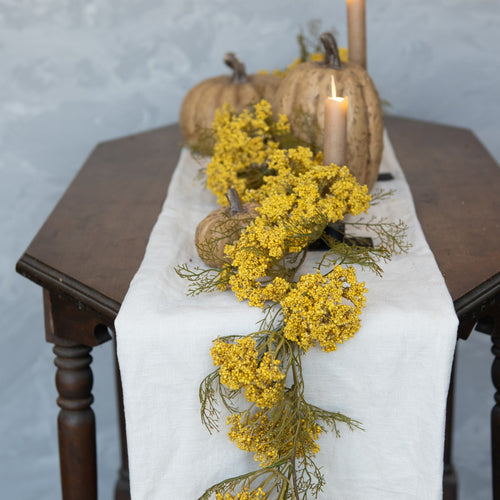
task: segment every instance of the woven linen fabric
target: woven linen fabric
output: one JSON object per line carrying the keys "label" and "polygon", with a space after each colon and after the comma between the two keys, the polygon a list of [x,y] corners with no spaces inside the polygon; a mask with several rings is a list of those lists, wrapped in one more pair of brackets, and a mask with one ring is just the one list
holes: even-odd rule
{"label": "woven linen fabric", "polygon": [[[449,293],[420,227],[408,186],[386,133],[382,170],[391,172],[395,179],[377,184],[374,189],[395,190],[391,198],[372,207],[370,214],[396,221],[402,218],[409,226],[408,239],[413,246],[408,254],[399,255],[383,266],[383,278],[357,269],[358,280],[367,282],[367,304],[361,315],[362,325],[358,333],[330,354],[312,347],[303,358],[306,400],[330,411],[339,411],[362,422],[364,430],[350,431],[341,425],[341,439],[325,432],[318,440],[322,450],[314,457],[325,476],[326,484],[319,498],[327,500],[437,500],[442,498],[442,485],[445,409],[456,336],[457,320]],[[160,215],[151,235],[143,261],[131,284],[116,321],[118,355],[123,387],[132,500],[195,500],[213,483],[259,468],[252,454],[239,450],[228,438],[224,415],[220,421],[221,432],[210,435],[201,422],[198,390],[201,380],[214,369],[209,351],[217,335],[246,334],[255,331],[263,312],[238,301],[230,291],[187,297],[188,283],[177,276],[173,267],[183,263],[202,266],[194,245],[195,227],[216,205],[214,196],[204,188],[197,176],[200,167],[187,150],[183,150]],[[320,255],[310,251],[300,272],[310,272]]]}

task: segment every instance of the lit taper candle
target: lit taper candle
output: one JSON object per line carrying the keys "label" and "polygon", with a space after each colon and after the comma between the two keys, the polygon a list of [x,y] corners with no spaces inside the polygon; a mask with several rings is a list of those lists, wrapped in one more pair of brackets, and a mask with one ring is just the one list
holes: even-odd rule
{"label": "lit taper candle", "polygon": [[348,45],[348,53],[349,61],[356,63],[366,69],[367,64],[366,55],[366,9],[365,0],[346,0],[347,2]]}
{"label": "lit taper candle", "polygon": [[324,156],[324,165],[329,165],[333,163],[340,166],[345,165],[346,139],[346,124],[348,104],[348,99],[343,97],[337,97],[334,77],[332,76],[331,82],[332,88],[332,96],[326,98],[325,105],[324,142],[324,146],[323,150]]}

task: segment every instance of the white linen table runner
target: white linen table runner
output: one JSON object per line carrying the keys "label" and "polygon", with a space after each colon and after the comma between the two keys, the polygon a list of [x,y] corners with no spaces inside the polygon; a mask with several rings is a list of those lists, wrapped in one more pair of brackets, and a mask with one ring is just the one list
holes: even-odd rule
{"label": "white linen table runner", "polygon": [[[322,450],[314,457],[325,476],[326,484],[319,498],[327,500],[437,500],[442,498],[442,485],[445,409],[457,329],[457,320],[447,288],[421,230],[408,186],[386,133],[382,170],[391,172],[395,179],[378,183],[374,189],[396,190],[391,198],[373,207],[369,213],[395,221],[402,219],[409,225],[408,240],[413,246],[408,254],[396,256],[384,266],[384,278],[357,269],[358,280],[367,282],[367,304],[361,315],[362,325],[358,333],[330,354],[313,347],[303,358],[306,400],[330,411],[339,411],[362,422],[365,431],[340,428],[342,436],[339,440],[331,433],[321,434],[319,441]],[[131,284],[116,321],[118,354],[123,387],[132,500],[196,500],[214,483],[259,468],[252,454],[240,450],[228,440],[224,416],[221,420],[221,432],[210,435],[201,422],[198,390],[201,380],[214,369],[209,351],[217,335],[246,334],[255,331],[262,312],[238,301],[230,291],[186,297],[188,283],[177,276],[173,267],[186,262],[191,266],[203,265],[196,252],[193,238],[196,225],[212,210],[216,209],[215,197],[197,179],[199,165],[187,150],[183,150],[160,215],[151,235],[143,261]],[[320,254],[310,251],[300,272],[309,272]]]}

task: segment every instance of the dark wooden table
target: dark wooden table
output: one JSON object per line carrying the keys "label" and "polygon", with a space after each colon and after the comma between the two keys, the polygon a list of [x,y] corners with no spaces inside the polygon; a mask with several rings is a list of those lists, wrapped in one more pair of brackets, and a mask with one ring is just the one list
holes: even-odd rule
{"label": "dark wooden table", "polygon": [[[59,412],[58,425],[62,489],[64,500],[91,500],[97,497],[96,471],[95,418],[91,408],[92,392],[91,349],[111,339],[114,322],[130,282],[141,262],[147,241],[166,194],[169,180],[178,160],[181,138],[178,127],[173,125],[148,132],[103,143],[97,146],[17,264],[17,271],[43,288],[46,340],[54,345]],[[499,324],[500,261],[499,257],[500,171],[497,164],[471,132],[467,130],[388,116],[386,123],[391,139],[412,191],[421,225],[445,279],[460,320],[458,337],[466,339],[476,323],[481,330],[492,335],[494,356],[493,378],[497,393],[492,416],[493,470],[495,498],[500,498],[500,335],[494,328]],[[122,443],[122,462],[115,492],[115,499],[128,499],[128,471],[119,372],[117,368],[117,383]],[[456,499],[456,479],[451,462],[451,414],[453,391],[450,390],[445,457],[444,497]]]}

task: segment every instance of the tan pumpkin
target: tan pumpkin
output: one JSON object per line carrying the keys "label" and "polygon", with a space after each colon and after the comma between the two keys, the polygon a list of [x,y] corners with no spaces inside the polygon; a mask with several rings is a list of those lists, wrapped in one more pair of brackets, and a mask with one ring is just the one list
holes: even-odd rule
{"label": "tan pumpkin", "polygon": [[[323,33],[320,38],[325,48],[325,58],[323,62],[304,62],[295,67],[283,80],[273,100],[273,110],[276,116],[286,113],[291,123],[292,131],[304,140],[312,142],[322,148],[326,97],[331,96],[331,75],[335,79],[337,94],[348,98],[347,124],[346,165],[361,184],[367,184],[370,190],[377,180],[383,149],[383,115],[379,95],[368,73],[360,66],[351,62],[344,62],[340,60],[338,47],[334,37],[329,33]],[[307,132],[303,124],[305,119],[308,123]]]}
{"label": "tan pumpkin", "polygon": [[233,70],[232,75],[217,76],[203,81],[194,86],[186,95],[181,106],[179,122],[182,133],[187,140],[197,139],[203,131],[211,126],[215,115],[215,110],[227,103],[231,104],[237,112],[241,112],[246,106],[259,102],[262,98],[271,101],[281,81],[278,77],[268,74],[261,74],[247,75],[244,64],[238,59],[234,53],[227,53],[224,58],[224,62]]}
{"label": "tan pumpkin", "polygon": [[210,267],[217,268],[222,268],[224,264],[228,260],[224,253],[224,249],[226,245],[231,244],[238,240],[244,228],[251,224],[258,215],[256,211],[257,203],[248,203],[242,204],[240,200],[237,191],[233,188],[229,188],[227,196],[231,206],[221,208],[212,212],[198,224],[195,234],[195,242],[198,254],[204,263]]}

